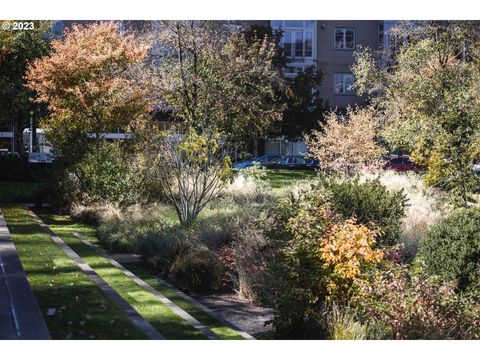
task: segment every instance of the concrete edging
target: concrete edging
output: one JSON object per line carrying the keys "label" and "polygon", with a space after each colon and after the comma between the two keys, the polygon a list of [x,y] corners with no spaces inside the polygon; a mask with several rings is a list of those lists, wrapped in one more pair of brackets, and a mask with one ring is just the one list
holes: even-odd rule
{"label": "concrete edging", "polygon": [[[255,338],[250,334],[242,330],[232,323],[225,319],[219,315],[214,311],[190,296],[179,290],[169,283],[154,274],[153,276],[157,282],[175,292],[179,296],[201,310],[214,318],[237,332],[241,335],[246,339],[251,340],[255,340]],[[112,264],[123,271],[124,270],[135,277],[141,282],[146,284],[143,280],[139,278],[128,270],[110,255],[92,243],[82,235],[78,233],[74,232],[73,234],[77,237],[83,242],[91,247],[94,251],[110,260]],[[152,288],[155,292],[159,292],[158,291]],[[146,285],[151,288],[149,284]]]}
{"label": "concrete edging", "polygon": [[75,252],[59,237],[31,210],[30,214],[34,220],[36,222],[45,230],[57,246],[63,250],[69,258],[73,260],[76,264],[102,291],[109,299],[117,303],[130,321],[135,326],[152,340],[165,340],[166,338],[151,324],[144,318],[125,300],[101,277]]}
{"label": "concrete edging", "polygon": [[131,279],[139,286],[143,289],[153,294],[158,299],[167,306],[177,315],[188,322],[192,326],[203,333],[209,340],[216,340],[220,339],[218,335],[213,332],[206,326],[202,324],[187,312],[144,281],[131,272],[104,251],[92,243],[82,235],[73,231],[73,235],[80,239],[85,244],[92,248],[93,251],[109,260],[112,264],[114,266]]}
{"label": "concrete edging", "polygon": [[51,339],[46,323],[39,306],[34,296],[19,258],[14,244],[1,211],[0,212],[0,283],[3,291],[0,295],[0,339],[43,340],[47,340]]}

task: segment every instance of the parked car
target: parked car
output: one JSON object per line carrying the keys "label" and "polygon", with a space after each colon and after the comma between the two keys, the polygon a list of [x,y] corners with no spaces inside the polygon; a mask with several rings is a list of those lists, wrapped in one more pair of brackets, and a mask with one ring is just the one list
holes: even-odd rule
{"label": "parked car", "polygon": [[302,156],[298,155],[288,155],[272,161],[264,165],[268,169],[281,169],[304,170],[312,170],[316,169],[319,165],[318,161],[310,158],[308,159]]}
{"label": "parked car", "polygon": [[238,162],[233,165],[233,168],[238,169],[244,169],[253,166],[254,162],[258,163],[262,166],[270,162],[281,158],[282,156],[279,154],[265,154],[265,155],[255,158],[249,159],[244,161]]}
{"label": "parked car", "polygon": [[389,160],[387,162],[385,166],[386,169],[391,169],[399,172],[414,171],[418,171],[418,166],[410,160],[408,156],[407,155],[404,155],[400,156],[391,156]]}

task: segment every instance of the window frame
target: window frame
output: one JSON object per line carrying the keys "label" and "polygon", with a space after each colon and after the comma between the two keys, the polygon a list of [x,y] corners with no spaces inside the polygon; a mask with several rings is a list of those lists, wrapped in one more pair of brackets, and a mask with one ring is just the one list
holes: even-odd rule
{"label": "window frame", "polygon": [[[353,79],[352,86],[354,82],[354,78],[352,73],[350,72],[335,72],[333,75],[333,91],[335,96],[354,96],[356,95],[354,90],[349,90],[346,88],[346,84],[345,79],[346,75],[350,75]],[[343,93],[338,93],[336,92],[337,86],[336,79],[337,75],[342,75],[342,87]]]}
{"label": "window frame", "polygon": [[[284,32],[280,43],[286,56],[292,62],[298,61],[302,62],[306,60],[309,61],[315,59],[316,52],[315,43],[316,38],[315,35],[315,21],[311,20],[297,20],[302,22],[302,26],[286,26],[286,22],[290,20],[272,20],[271,23],[272,28],[280,29]],[[301,55],[298,55],[300,49],[297,49],[297,38],[301,32],[301,43],[302,47],[301,51]],[[289,43],[285,42],[285,33],[289,33],[290,39]],[[274,23],[281,22],[281,26]],[[306,42],[307,38],[309,42],[308,47]],[[289,48],[285,46],[289,44]],[[308,23],[310,26],[306,27]],[[284,50],[288,48],[288,51]]]}
{"label": "window frame", "polygon": [[[356,28],[344,27],[335,27],[334,29],[333,40],[333,44],[334,50],[353,51],[356,49]],[[346,37],[347,31],[352,31],[353,33],[353,47],[346,47],[347,43]],[[336,42],[337,36],[337,31],[341,31],[343,32],[342,41],[342,47],[337,47],[337,40]]]}

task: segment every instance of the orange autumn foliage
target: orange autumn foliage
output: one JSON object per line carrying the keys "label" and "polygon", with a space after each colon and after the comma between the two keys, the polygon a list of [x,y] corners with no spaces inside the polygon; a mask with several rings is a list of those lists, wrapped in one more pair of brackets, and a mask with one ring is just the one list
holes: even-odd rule
{"label": "orange autumn foliage", "polygon": [[322,239],[319,249],[319,256],[323,264],[323,269],[330,269],[330,280],[327,286],[330,294],[334,294],[346,287],[349,288],[352,281],[360,276],[365,268],[380,262],[383,258],[383,251],[379,249],[374,249],[375,240],[378,235],[379,231],[358,223],[353,219],[349,219],[342,223],[338,224],[332,224],[327,231]]}
{"label": "orange autumn foliage", "polygon": [[89,133],[97,134],[119,129],[126,131],[129,127],[140,119],[150,110],[149,89],[147,83],[138,77],[139,69],[148,52],[148,47],[135,39],[134,35],[121,33],[114,22],[101,22],[84,26],[75,25],[67,29],[63,38],[55,39],[51,42],[52,51],[50,55],[36,60],[29,66],[26,76],[28,87],[36,92],[35,102],[47,104],[51,116],[42,119],[42,125],[51,131],[51,140],[57,148],[68,152],[72,134],[80,134],[84,137]]}

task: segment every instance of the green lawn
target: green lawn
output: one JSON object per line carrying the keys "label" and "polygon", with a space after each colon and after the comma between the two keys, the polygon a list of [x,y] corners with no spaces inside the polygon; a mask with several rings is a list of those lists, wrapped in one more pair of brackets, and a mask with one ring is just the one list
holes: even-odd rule
{"label": "green lawn", "polygon": [[94,236],[94,229],[85,225],[76,223],[65,217],[43,213],[38,214],[45,223],[89,265],[116,291],[134,308],[163,335],[168,339],[206,339],[206,336],[172,311],[169,307],[156,298],[154,295],[138,286],[135,282],[111,264],[109,260],[99,255],[95,252],[87,245],[81,242],[72,232],[78,232],[89,237]]}
{"label": "green lawn", "polygon": [[146,282],[150,285],[190,314],[215,333],[222,339],[235,340],[245,339],[238,333],[195,306],[191,303],[180,296],[176,294],[176,292],[169,288],[159,283],[149,271],[143,267],[138,265],[132,265],[127,267],[130,271]]}
{"label": "green lawn", "polygon": [[312,170],[303,170],[273,169],[266,170],[267,175],[266,180],[273,188],[280,188],[284,186],[288,186],[294,182],[300,180],[312,179],[316,176],[316,172]]}
{"label": "green lawn", "polygon": [[[95,228],[87,225],[78,223],[66,217],[42,213],[41,217],[55,233],[59,236],[91,266],[106,281],[116,290],[167,338],[177,339],[204,338],[204,335],[189,325],[185,320],[181,319],[149,293],[139,287],[129,278],[116,268],[106,259],[99,255],[72,234],[77,232],[87,237],[95,246],[103,247],[95,234]],[[185,300],[170,289],[158,283],[149,271],[144,267],[137,265],[128,267],[128,269],[194,317],[223,339],[244,339],[241,335]]]}
{"label": "green lawn", "polygon": [[31,287],[44,315],[49,308],[57,308],[57,314],[53,317],[46,317],[47,325],[53,339],[146,339],[146,336],[130,323],[117,304],[105,297],[103,293],[51,239],[40,226],[35,223],[24,208],[17,206],[2,206],[3,213]]}

